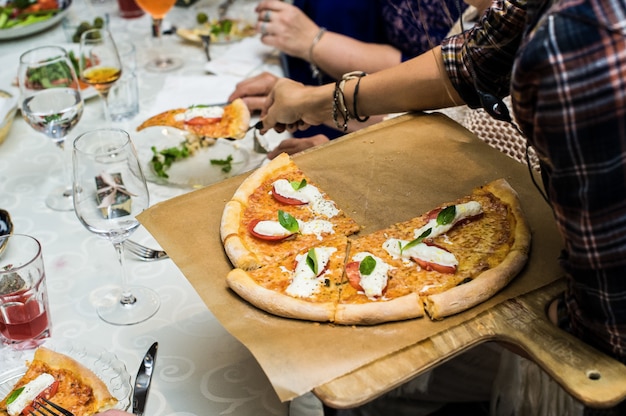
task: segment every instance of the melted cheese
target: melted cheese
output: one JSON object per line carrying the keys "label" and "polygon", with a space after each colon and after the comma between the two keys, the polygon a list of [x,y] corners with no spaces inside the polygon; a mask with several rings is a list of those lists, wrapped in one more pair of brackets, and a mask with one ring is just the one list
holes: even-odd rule
{"label": "melted cheese", "polygon": [[36,378],[25,385],[23,390],[12,403],[7,405],[7,411],[9,415],[14,416],[18,415],[37,398],[37,396],[47,388],[54,383],[55,379],[51,374],[43,373]]}
{"label": "melted cheese", "polygon": [[188,121],[195,118],[199,117],[204,118],[222,118],[224,112],[223,107],[217,106],[210,106],[206,107],[190,107],[183,113],[178,114],[174,117],[176,121]]}
{"label": "melted cheese", "polygon": [[270,236],[288,236],[293,233],[285,228],[277,221],[264,220],[258,222],[253,229],[256,233],[263,235]]}
{"label": "melted cheese", "polygon": [[414,234],[415,238],[420,237],[428,228],[433,229],[427,238],[433,238],[443,234],[449,230],[458,222],[466,218],[478,215],[483,212],[481,204],[475,201],[471,201],[466,203],[456,205],[456,210],[454,219],[449,224],[443,225],[438,224],[436,219],[432,219],[425,225],[420,228],[414,230]]}
{"label": "melted cheese", "polygon": [[448,251],[435,246],[429,246],[424,243],[420,243],[405,250],[401,251],[400,246],[404,247],[409,241],[391,238],[387,240],[383,244],[383,248],[394,258],[401,258],[403,259],[416,258],[426,262],[438,264],[444,266],[449,266],[454,267],[458,266],[458,261],[454,255]]}
{"label": "melted cheese", "polygon": [[[330,221],[316,219],[318,220],[304,221],[298,220],[299,228],[300,233],[304,235],[316,235],[318,239],[322,240],[322,234],[334,234],[334,226]],[[253,229],[256,233],[263,235],[280,237],[283,236],[288,236],[294,234],[282,226],[279,221],[264,220],[258,222]]]}
{"label": "melted cheese", "polygon": [[352,257],[352,260],[360,262],[367,256],[371,256],[376,262],[374,270],[368,275],[364,275],[360,273],[360,285],[367,297],[371,299],[374,299],[382,297],[384,289],[386,288],[388,280],[388,272],[393,268],[377,256],[375,256],[368,252],[359,252]]}
{"label": "melted cheese", "polygon": [[333,247],[318,247],[314,249],[318,265],[318,272],[325,271],[320,275],[316,275],[306,261],[308,253],[299,254],[296,258],[296,267],[290,285],[286,288],[286,293],[291,296],[298,297],[310,297],[316,293],[324,282],[324,277],[326,268],[331,256],[337,249]]}
{"label": "melted cheese", "polygon": [[339,211],[333,201],[325,199],[323,195],[318,188],[312,185],[308,184],[296,191],[287,179],[279,179],[273,183],[274,191],[283,197],[295,199],[307,203],[312,211],[327,218],[331,218],[339,214]]}

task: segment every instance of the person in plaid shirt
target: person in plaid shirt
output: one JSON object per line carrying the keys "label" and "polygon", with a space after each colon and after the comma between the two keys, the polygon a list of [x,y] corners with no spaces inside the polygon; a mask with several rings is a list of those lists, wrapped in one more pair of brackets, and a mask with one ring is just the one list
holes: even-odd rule
{"label": "person in plaid shirt", "polygon": [[[559,324],[584,341],[626,364],[626,0],[495,0],[476,26],[462,34],[445,39],[440,46],[398,66],[360,78],[356,107],[354,91],[357,80],[346,81],[344,90],[347,114],[339,114],[339,119],[415,110],[434,110],[464,103],[473,108],[485,106],[492,110],[493,99],[510,94],[516,123],[539,156],[546,199],[551,206],[565,246],[560,260],[568,285],[558,309]],[[263,119],[265,128],[303,129],[329,120],[333,111],[332,100],[335,84],[309,88],[283,79],[273,90]],[[604,410],[604,414],[626,414],[623,402],[622,409]]]}

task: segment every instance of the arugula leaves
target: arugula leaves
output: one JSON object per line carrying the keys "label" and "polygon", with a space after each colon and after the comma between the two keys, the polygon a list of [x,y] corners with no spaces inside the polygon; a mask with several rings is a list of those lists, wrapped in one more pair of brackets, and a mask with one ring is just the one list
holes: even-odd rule
{"label": "arugula leaves", "polygon": [[169,178],[166,171],[174,162],[188,157],[190,153],[186,145],[184,143],[177,147],[171,147],[158,151],[155,146],[150,147],[154,155],[151,161],[154,171],[158,177]]}
{"label": "arugula leaves", "polygon": [[230,155],[225,159],[211,159],[210,161],[211,165],[213,165],[222,166],[221,171],[225,173],[229,173],[232,169],[232,163],[233,159],[232,155]]}

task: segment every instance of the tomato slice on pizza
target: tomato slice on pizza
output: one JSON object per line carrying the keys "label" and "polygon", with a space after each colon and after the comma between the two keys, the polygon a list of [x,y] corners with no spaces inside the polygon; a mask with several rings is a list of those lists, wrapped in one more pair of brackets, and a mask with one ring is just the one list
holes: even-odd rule
{"label": "tomato slice on pizza", "polygon": [[137,127],[137,131],[154,126],[167,126],[181,129],[200,137],[241,139],[244,138],[249,129],[250,119],[250,112],[242,99],[237,99],[225,106],[215,106],[197,105],[186,108],[181,108],[169,110],[156,115],[148,119]]}

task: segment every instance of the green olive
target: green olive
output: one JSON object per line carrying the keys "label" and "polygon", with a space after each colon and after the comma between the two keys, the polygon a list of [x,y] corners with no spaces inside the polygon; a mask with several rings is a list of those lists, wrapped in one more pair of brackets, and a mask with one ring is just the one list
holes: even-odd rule
{"label": "green olive", "polygon": [[201,12],[197,14],[196,19],[197,23],[199,24],[203,24],[207,22],[208,20],[208,15],[205,13]]}
{"label": "green olive", "polygon": [[101,17],[96,17],[94,20],[93,24],[94,28],[103,28],[104,26],[104,19]]}

